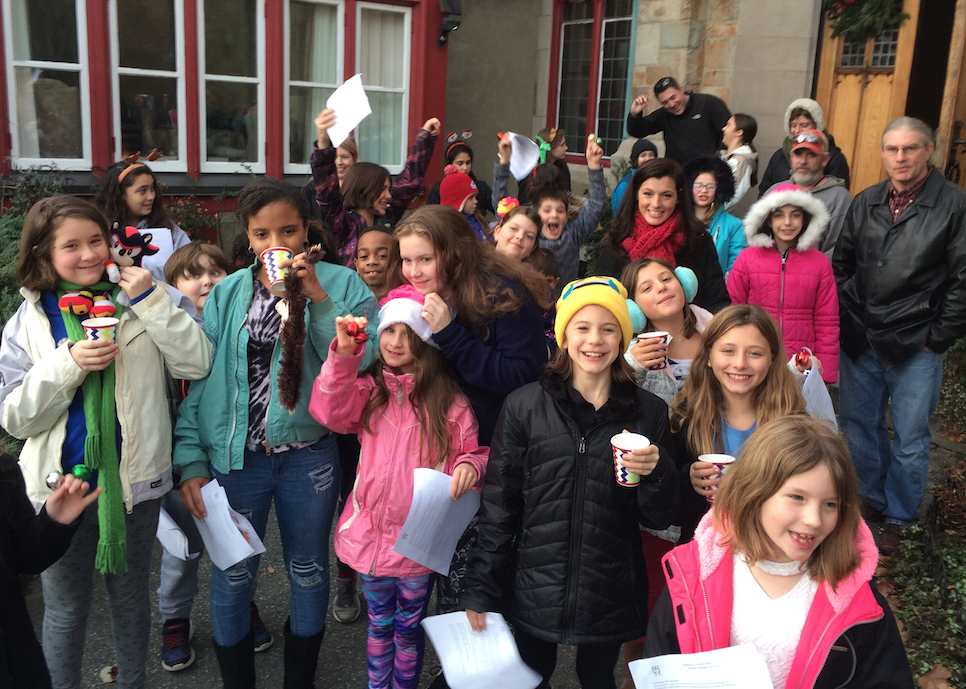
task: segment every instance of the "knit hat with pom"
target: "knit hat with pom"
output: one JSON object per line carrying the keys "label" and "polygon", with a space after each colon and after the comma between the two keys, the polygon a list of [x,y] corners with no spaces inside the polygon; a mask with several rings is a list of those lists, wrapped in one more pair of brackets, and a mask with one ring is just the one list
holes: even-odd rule
{"label": "knit hat with pom", "polygon": [[439,349],[438,345],[433,341],[431,325],[421,316],[424,304],[424,296],[418,292],[410,285],[404,285],[391,290],[388,294],[380,303],[379,322],[377,329],[377,336],[381,336],[382,332],[389,326],[399,323],[406,324],[421,339],[432,347]]}
{"label": "knit hat with pom", "polygon": [[477,185],[469,175],[461,172],[453,165],[447,165],[444,171],[445,176],[440,185],[440,200],[441,204],[450,206],[461,212],[464,204],[469,197],[478,193]]}

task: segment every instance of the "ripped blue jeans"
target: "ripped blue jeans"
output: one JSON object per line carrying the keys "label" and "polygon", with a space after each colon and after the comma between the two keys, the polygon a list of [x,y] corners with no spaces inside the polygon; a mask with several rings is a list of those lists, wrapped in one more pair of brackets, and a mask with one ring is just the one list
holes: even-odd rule
{"label": "ripped blue jeans", "polygon": [[[224,474],[212,468],[211,474],[225,489],[230,505],[249,519],[260,537],[264,539],[268,516],[273,496],[282,543],[284,564],[290,585],[290,631],[298,637],[311,637],[324,629],[329,597],[329,558],[330,532],[340,484],[340,464],[334,435],[330,434],[309,447],[270,455],[246,450],[244,469]],[[250,630],[250,607],[251,591],[259,561],[258,555],[225,570],[212,566],[210,593],[210,615],[215,642],[221,646],[233,646],[246,637]]]}

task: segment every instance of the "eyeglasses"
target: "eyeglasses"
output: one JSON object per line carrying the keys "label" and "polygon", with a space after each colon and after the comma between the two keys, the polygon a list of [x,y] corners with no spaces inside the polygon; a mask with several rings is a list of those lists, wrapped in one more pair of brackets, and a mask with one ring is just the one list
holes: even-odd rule
{"label": "eyeglasses", "polygon": [[793,141],[795,143],[816,143],[825,144],[822,136],[818,134],[809,133],[805,132],[807,133],[802,133],[796,136]]}
{"label": "eyeglasses", "polygon": [[695,191],[707,190],[708,191],[715,191],[717,187],[716,183],[703,184],[695,182],[692,186],[692,189]]}
{"label": "eyeglasses", "polygon": [[911,155],[916,153],[926,147],[925,145],[911,145],[909,146],[904,146],[900,147],[892,146],[884,146],[882,149],[884,154],[891,157],[896,156],[901,149],[904,155]]}

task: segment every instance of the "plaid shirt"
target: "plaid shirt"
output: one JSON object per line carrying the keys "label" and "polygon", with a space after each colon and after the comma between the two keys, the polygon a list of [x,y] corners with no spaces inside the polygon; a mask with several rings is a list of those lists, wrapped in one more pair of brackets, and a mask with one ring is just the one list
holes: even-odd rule
{"label": "plaid shirt", "polygon": [[918,195],[925,185],[929,177],[929,169],[921,180],[911,187],[901,191],[896,190],[890,179],[888,194],[887,198],[889,207],[894,221],[898,219],[905,210],[914,202]]}

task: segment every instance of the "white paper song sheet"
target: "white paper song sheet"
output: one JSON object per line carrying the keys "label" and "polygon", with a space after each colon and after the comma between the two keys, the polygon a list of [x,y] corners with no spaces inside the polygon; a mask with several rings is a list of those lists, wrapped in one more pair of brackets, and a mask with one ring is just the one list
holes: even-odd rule
{"label": "white paper song sheet", "polygon": [[224,488],[214,479],[200,489],[207,516],[204,523],[193,517],[211,560],[219,569],[224,570],[253,555],[266,552],[264,546],[256,532],[248,520],[230,507]]}
{"label": "white paper song sheet", "polygon": [[449,571],[454,552],[460,537],[479,508],[481,497],[472,489],[454,502],[450,496],[452,477],[439,471],[426,468],[416,468],[414,472],[414,492],[411,508],[397,541],[393,547],[394,551],[445,576]]}
{"label": "white paper song sheet", "polygon": [[160,510],[159,519],[156,535],[160,543],[168,553],[184,561],[198,557],[200,553],[189,553],[189,547],[188,540],[184,532],[170,516],[163,506]]}
{"label": "white paper song sheet", "polygon": [[700,653],[668,655],[634,661],[628,664],[636,689],[772,689],[772,683],[764,659],[752,643],[738,646]]}
{"label": "white paper song sheet", "polygon": [[539,148],[536,143],[525,136],[511,132],[505,133],[510,139],[512,146],[512,151],[510,163],[510,171],[514,178],[519,181],[529,175],[539,161]]}
{"label": "white paper song sheet", "polygon": [[142,258],[141,267],[148,269],[157,280],[164,281],[164,268],[165,264],[174,251],[172,234],[169,228],[161,227],[163,228],[146,228],[139,230],[139,234],[151,236],[150,243],[158,247],[159,249],[158,253],[148,256]]}
{"label": "white paper song sheet", "polygon": [[473,632],[464,611],[425,618],[422,624],[440,660],[447,684],[454,689],[535,689],[542,680],[541,676],[522,661],[510,628],[500,613],[486,612],[486,629],[481,632]]}
{"label": "white paper song sheet", "polygon": [[363,87],[361,74],[356,74],[345,82],[331,94],[326,103],[327,108],[335,110],[336,124],[327,131],[332,146],[336,148],[342,144],[356,126],[372,112],[368,98]]}

